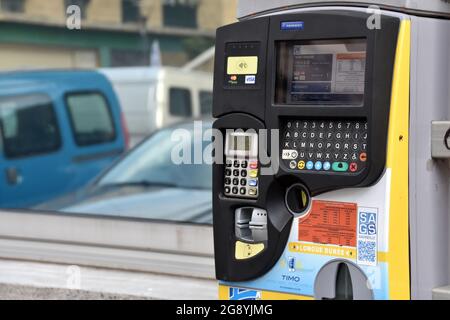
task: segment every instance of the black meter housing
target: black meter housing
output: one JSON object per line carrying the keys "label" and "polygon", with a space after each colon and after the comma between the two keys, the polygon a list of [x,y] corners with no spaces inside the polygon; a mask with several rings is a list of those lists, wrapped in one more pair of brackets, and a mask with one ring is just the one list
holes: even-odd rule
{"label": "black meter housing", "polygon": [[[221,130],[225,138],[228,129],[256,129],[279,130],[279,149],[276,155],[271,154],[270,138],[260,142],[259,155],[263,152],[278,160],[280,169],[272,175],[258,175],[257,197],[229,196],[225,191],[227,162],[213,164],[213,204],[214,238],[217,279],[227,281],[243,281],[257,278],[269,271],[278,260],[286,246],[294,215],[286,204],[286,192],[294,185],[302,185],[310,197],[329,191],[351,187],[366,187],[375,183],[383,173],[385,165],[392,81],[399,22],[397,18],[381,15],[381,29],[368,29],[367,22],[370,15],[363,12],[326,10],[318,12],[270,16],[252,19],[225,26],[217,29],[213,102],[214,128]],[[235,215],[236,210],[243,207],[261,208],[267,211],[267,240],[262,251],[247,259],[236,259],[236,250]],[[251,61],[245,57],[252,57],[251,63],[257,63],[256,74],[253,69],[250,74],[232,73],[237,68],[256,67],[245,65]],[[348,153],[342,150],[347,137],[349,147],[357,143],[357,151],[349,150],[347,157],[357,154],[357,159],[341,159]],[[317,157],[325,154],[327,143],[332,145],[330,161],[318,161]],[[349,49],[348,54],[329,56],[336,46]],[[365,74],[360,87],[351,88],[352,76],[360,77]],[[339,65],[339,74],[326,68],[330,64]],[[360,59],[362,54],[358,49],[352,54],[353,47],[364,47],[364,59]],[[304,155],[304,161],[292,156],[293,150],[296,156]],[[300,132],[305,135],[303,142],[300,136],[294,137]],[[308,153],[312,155],[315,161],[308,161]],[[228,65],[230,61],[238,64],[232,68]],[[271,166],[260,161],[260,166]],[[339,151],[334,148],[339,144]]]}

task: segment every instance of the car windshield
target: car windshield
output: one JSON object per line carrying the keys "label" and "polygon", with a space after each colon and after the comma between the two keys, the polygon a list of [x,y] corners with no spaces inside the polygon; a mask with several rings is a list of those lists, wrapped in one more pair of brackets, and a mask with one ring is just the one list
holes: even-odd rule
{"label": "car windshield", "polygon": [[[194,137],[194,132],[192,124],[191,126],[168,128],[157,132],[137,147],[127,156],[120,161],[114,166],[98,181],[96,185],[101,187],[106,186],[138,185],[149,186],[162,186],[192,189],[204,189],[208,190],[212,188],[211,184],[212,178],[211,168],[207,161],[201,161],[201,164],[194,164],[194,155],[196,151],[194,141],[200,141],[200,146],[202,154],[211,141],[203,141]],[[188,162],[181,165],[177,164],[179,155]],[[176,139],[176,132],[181,134],[184,139]]]}

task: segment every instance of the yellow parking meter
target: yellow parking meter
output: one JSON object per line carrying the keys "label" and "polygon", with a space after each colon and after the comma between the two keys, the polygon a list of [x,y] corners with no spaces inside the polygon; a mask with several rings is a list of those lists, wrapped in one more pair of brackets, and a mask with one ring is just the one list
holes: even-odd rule
{"label": "yellow parking meter", "polygon": [[[449,250],[448,169],[445,161],[433,160],[431,150],[432,120],[447,120],[450,102],[450,3],[440,0],[417,2],[411,7],[409,1],[369,1],[379,7],[364,7],[353,1],[340,1],[338,7],[331,1],[278,1],[276,6],[270,1],[241,1],[239,8],[240,21],[217,30],[213,111],[216,120],[213,127],[222,132],[223,160],[213,166],[213,205],[216,270],[220,299],[390,299],[431,298],[433,289],[449,283]],[[445,121],[441,126],[442,135],[437,134],[436,143],[446,144]],[[443,147],[443,159],[448,150]]]}

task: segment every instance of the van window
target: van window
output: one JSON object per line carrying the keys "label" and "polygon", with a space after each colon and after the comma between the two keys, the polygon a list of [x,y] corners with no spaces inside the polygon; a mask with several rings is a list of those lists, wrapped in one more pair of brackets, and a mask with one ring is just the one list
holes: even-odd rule
{"label": "van window", "polygon": [[66,101],[70,116],[73,131],[76,143],[80,146],[84,146],[103,143],[115,140],[116,136],[111,112],[104,96],[99,93],[75,93],[66,95]]}
{"label": "van window", "polygon": [[0,125],[2,141],[5,157],[12,158],[24,157],[38,154],[49,153],[58,149],[61,145],[61,140],[55,112],[51,100],[48,96],[40,94],[18,96],[0,97]]}
{"label": "van window", "polygon": [[181,88],[170,88],[170,114],[174,116],[185,117],[191,117],[192,115],[191,95],[190,90]]}
{"label": "van window", "polygon": [[200,111],[201,115],[210,116],[212,116],[212,92],[210,91],[200,91],[199,95],[200,107]]}

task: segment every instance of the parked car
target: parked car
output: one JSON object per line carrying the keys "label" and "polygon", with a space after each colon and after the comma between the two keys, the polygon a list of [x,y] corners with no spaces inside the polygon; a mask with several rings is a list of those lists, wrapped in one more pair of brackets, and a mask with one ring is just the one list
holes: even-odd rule
{"label": "parked car", "polygon": [[0,207],[6,208],[29,207],[56,197],[62,194],[79,189],[96,176],[127,148],[127,135],[119,104],[112,87],[104,75],[94,71],[27,71],[0,73]]}
{"label": "parked car", "polygon": [[208,116],[212,118],[212,87],[213,79],[211,73],[199,71],[186,71],[181,68],[167,67],[125,67],[99,69],[111,82],[119,98],[131,136],[131,146],[134,146],[154,130],[188,119]]}
{"label": "parked car", "polygon": [[[49,203],[38,206],[37,210],[56,210],[71,213],[76,213],[165,220],[181,222],[201,223],[212,224],[212,170],[210,165],[204,162],[200,164],[176,164],[171,161],[172,151],[179,143],[170,138],[175,129],[183,129],[190,133],[191,139],[185,142],[183,150],[190,150],[190,156],[194,156],[194,125],[190,123],[185,123],[162,129],[157,131],[133,149],[104,173],[83,190],[66,195]],[[211,122],[207,121],[203,125],[203,131],[211,127]],[[203,152],[210,141],[203,141],[202,146]]]}

